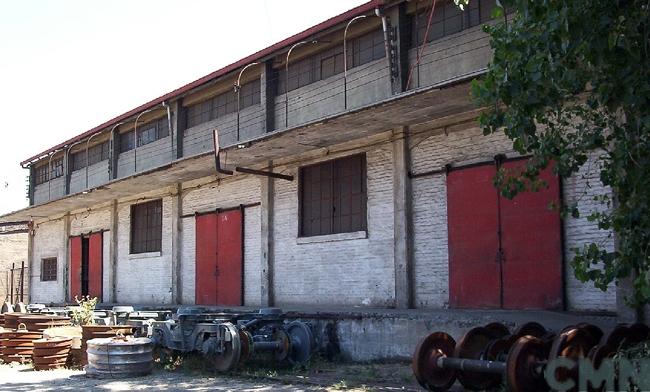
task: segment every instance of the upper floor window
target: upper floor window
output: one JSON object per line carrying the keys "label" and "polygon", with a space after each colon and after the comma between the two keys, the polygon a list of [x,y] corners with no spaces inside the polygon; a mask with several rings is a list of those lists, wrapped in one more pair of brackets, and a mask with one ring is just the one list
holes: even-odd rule
{"label": "upper floor window", "polygon": [[[143,125],[139,125],[137,129],[138,139],[138,147],[142,146],[163,138],[169,136],[169,126],[167,117],[163,117],[155,121],[147,123]],[[135,130],[130,131],[119,135],[119,152],[122,153],[134,149],[135,145]]]}
{"label": "upper floor window", "polygon": [[51,165],[51,171],[50,175],[52,179],[57,178],[63,176],[64,172],[63,158],[58,158],[60,159],[56,159],[52,160]]}
{"label": "upper floor window", "polygon": [[[187,128],[189,128],[237,111],[237,94],[233,89],[205,101],[194,104],[187,107]],[[259,104],[261,99],[260,80],[256,80],[243,84],[240,91],[240,109]]]}
{"label": "upper floor window", "polygon": [[109,143],[107,140],[106,142],[99,144],[89,148],[88,153],[88,164],[91,165],[109,159]]}
{"label": "upper floor window", "polygon": [[[342,44],[337,46],[289,64],[289,91],[296,89],[343,72],[343,49]],[[356,38],[349,40],[347,45],[348,65],[348,69],[362,65],[385,57],[385,50],[383,32],[380,28]],[[277,70],[278,86],[278,94],[284,94],[285,88],[286,70],[283,68]]]}
{"label": "upper floor window", "polygon": [[[465,29],[479,25],[489,20],[492,11],[496,4],[495,0],[480,0],[476,1],[470,1],[465,11],[460,10],[451,0],[436,6],[431,22],[426,42],[430,42],[461,31]],[[430,9],[420,11],[412,17],[411,26],[411,46],[415,47],[421,44],[426,31]]]}
{"label": "upper floor window", "polygon": [[34,173],[34,179],[35,185],[43,184],[43,183],[47,182],[49,178],[48,174],[48,165],[46,164],[35,168]]}
{"label": "upper floor window", "polygon": [[313,236],[366,230],[366,163],[364,154],[360,154],[300,168],[299,188],[300,214],[299,220],[300,224],[300,236]]}
{"label": "upper floor window", "polygon": [[162,200],[154,200],[154,201],[137,204],[131,206],[131,233],[130,252],[131,254],[161,251],[162,243]]}

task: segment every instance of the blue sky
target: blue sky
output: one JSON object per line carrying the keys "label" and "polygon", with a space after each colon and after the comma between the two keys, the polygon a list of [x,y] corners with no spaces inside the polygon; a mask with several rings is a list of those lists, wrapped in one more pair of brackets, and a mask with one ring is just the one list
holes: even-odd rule
{"label": "blue sky", "polygon": [[208,1],[204,0],[107,0],[0,0],[0,115],[4,137],[0,146],[0,215],[26,206],[26,171],[20,168],[19,162],[148,101],[322,21],[365,2],[354,0],[330,0],[326,2],[291,0]]}

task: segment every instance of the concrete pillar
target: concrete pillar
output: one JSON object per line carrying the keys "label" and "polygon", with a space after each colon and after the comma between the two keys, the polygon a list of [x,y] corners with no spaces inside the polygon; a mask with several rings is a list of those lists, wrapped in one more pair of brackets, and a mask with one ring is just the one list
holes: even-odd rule
{"label": "concrete pillar", "polygon": [[187,110],[184,108],[179,100],[178,100],[171,103],[173,133],[175,140],[175,154],[173,159],[179,159],[183,157],[183,137],[184,131],[186,127],[187,114]]}
{"label": "concrete pillar", "polygon": [[172,193],[172,211],[171,215],[172,223],[172,236],[171,240],[172,246],[172,279],[171,283],[172,297],[172,303],[177,304],[181,304],[182,292],[181,265],[181,227],[182,203],[182,187],[180,183],[177,183],[173,192]]}
{"label": "concrete pillar", "polygon": [[69,280],[70,272],[70,250],[69,246],[70,242],[70,235],[71,231],[70,224],[70,214],[66,213],[63,217],[63,230],[62,247],[65,259],[64,266],[65,264],[63,279],[63,291],[64,289],[63,297],[69,302],[73,302],[75,299],[70,297],[70,284]]}
{"label": "concrete pillar", "polygon": [[[273,178],[267,177],[260,177],[261,187],[261,261],[261,307],[273,306],[274,302],[273,295],[273,226],[274,182]],[[269,162],[268,169],[272,170],[272,162]]]}
{"label": "concrete pillar", "polygon": [[109,156],[109,178],[112,180],[117,178],[117,171],[119,155],[119,135],[118,128],[115,128],[111,133]]}
{"label": "concrete pillar", "polygon": [[118,205],[117,200],[113,200],[111,205],[110,224],[110,228],[111,234],[109,250],[110,267],[109,278],[111,290],[110,302],[117,303],[117,271],[118,249]]}
{"label": "concrete pillar", "polygon": [[393,66],[393,76],[391,79],[391,86],[392,94],[397,94],[405,91],[409,70],[409,64],[407,42],[410,35],[408,17],[406,11],[407,3],[405,2],[387,11],[387,15],[390,21],[390,33],[392,54],[391,59]]}
{"label": "concrete pillar", "polygon": [[393,132],[393,192],[394,214],[394,253],[395,275],[395,307],[400,308],[408,308],[413,307],[413,294],[412,261],[410,241],[412,234],[410,221],[412,216],[411,209],[411,192],[408,174],[410,162],[408,144],[408,129],[405,127]]}

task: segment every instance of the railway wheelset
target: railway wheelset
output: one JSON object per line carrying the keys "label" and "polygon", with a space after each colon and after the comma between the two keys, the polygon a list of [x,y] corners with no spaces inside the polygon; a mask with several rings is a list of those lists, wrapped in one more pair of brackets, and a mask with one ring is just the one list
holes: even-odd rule
{"label": "railway wheelset", "polygon": [[[628,347],[650,338],[650,328],[643,324],[619,324],[606,335],[599,327],[586,323],[568,326],[558,333],[548,330],[538,323],[529,321],[512,332],[502,323],[492,323],[485,326],[471,329],[457,342],[446,332],[435,332],[429,335],[418,344],[412,359],[412,369],[416,379],[423,388],[432,391],[447,391],[457,380],[465,389],[477,391],[493,389],[505,383],[509,391],[515,392],[526,391],[546,391],[550,390],[545,373],[549,365],[559,358],[575,361],[586,359],[596,368],[607,358],[612,358],[618,349]],[[552,375],[558,382],[573,381],[577,391],[578,366],[571,368],[560,367],[552,369]],[[603,390],[596,387],[594,391]]]}
{"label": "railway wheelset", "polygon": [[215,370],[224,372],[245,364],[247,360],[258,354],[266,354],[274,361],[280,363],[287,362],[293,365],[303,365],[309,360],[316,345],[310,324],[296,320],[289,322],[279,308],[261,309],[258,313],[231,314],[220,313],[216,314],[205,313],[191,309],[180,310],[175,320],[155,321],[151,323],[150,335],[158,352],[166,353],[177,352],[200,352]]}

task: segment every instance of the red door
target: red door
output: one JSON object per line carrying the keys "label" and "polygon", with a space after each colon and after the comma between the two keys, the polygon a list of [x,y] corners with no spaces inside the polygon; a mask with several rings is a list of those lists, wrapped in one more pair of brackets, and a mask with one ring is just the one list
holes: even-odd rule
{"label": "red door", "polygon": [[73,301],[77,297],[81,298],[81,276],[82,254],[82,238],[78,236],[70,238],[70,275],[69,279],[70,289],[70,301]]}
{"label": "red door", "polygon": [[196,236],[196,304],[207,305],[221,305],[238,306],[243,304],[243,287],[242,283],[243,271],[243,238],[242,234],[243,222],[243,215],[241,210],[231,210],[223,212],[197,215],[195,224]]}
{"label": "red door", "polygon": [[[512,201],[501,197],[502,246],[504,250],[503,263],[503,307],[509,309],[557,309],[562,307],[562,270],[561,223],[559,211],[548,207],[550,203],[560,204],[560,188],[558,178],[552,174],[551,168],[541,172],[540,178],[548,184],[548,188],[535,192],[525,192],[518,194]],[[506,169],[512,169],[525,164],[524,160],[504,162]]]}
{"label": "red door", "polygon": [[[539,176],[547,182],[549,188],[534,192],[523,192],[511,200],[501,197],[493,185],[493,178],[497,168],[493,164],[481,166],[452,170],[447,177],[450,285],[450,305],[459,308],[556,309],[562,307],[562,259],[560,215],[558,211],[549,209],[549,203],[560,201],[559,179],[552,175],[550,168]],[[505,168],[512,169],[524,164],[524,160],[504,162]]]}
{"label": "red door", "polygon": [[488,164],[467,169],[452,170],[448,175],[447,182],[449,259],[450,305],[457,308],[500,308],[500,265],[496,257],[499,246],[498,229],[497,192],[492,184],[492,179],[496,171],[494,165]]}
{"label": "red door", "polygon": [[103,264],[103,236],[101,232],[97,233],[94,233],[89,236],[88,273],[88,295],[92,297],[97,297],[100,303],[102,300],[102,286]]}

